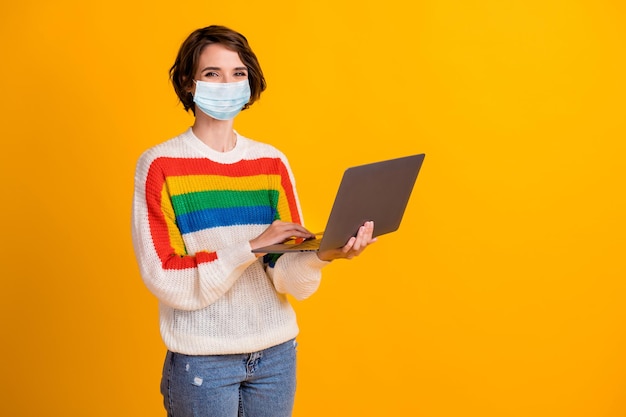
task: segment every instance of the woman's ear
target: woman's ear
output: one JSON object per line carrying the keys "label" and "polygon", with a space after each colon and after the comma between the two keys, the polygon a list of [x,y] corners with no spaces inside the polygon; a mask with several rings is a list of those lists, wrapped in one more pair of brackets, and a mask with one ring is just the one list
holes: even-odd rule
{"label": "woman's ear", "polygon": [[193,96],[193,94],[195,90],[195,84],[192,79],[191,82],[186,78],[188,77],[183,77],[183,85],[185,85],[185,91]]}

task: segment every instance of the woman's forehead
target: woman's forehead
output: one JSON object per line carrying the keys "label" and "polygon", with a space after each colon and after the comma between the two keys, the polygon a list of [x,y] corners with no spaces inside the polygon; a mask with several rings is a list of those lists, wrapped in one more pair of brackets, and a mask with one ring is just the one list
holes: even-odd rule
{"label": "woman's forehead", "polygon": [[199,57],[199,68],[203,68],[207,66],[216,67],[239,67],[244,66],[238,53],[237,52],[227,48],[223,44],[214,43],[216,44],[211,44],[205,47]]}

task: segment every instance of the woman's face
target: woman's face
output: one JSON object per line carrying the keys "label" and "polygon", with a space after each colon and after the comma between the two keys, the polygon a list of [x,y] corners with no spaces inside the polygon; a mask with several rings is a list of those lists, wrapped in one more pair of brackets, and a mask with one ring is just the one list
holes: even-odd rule
{"label": "woman's face", "polygon": [[242,81],[248,79],[248,70],[241,60],[238,53],[228,49],[221,44],[211,44],[206,46],[200,56],[194,79],[197,81],[216,82],[226,83]]}

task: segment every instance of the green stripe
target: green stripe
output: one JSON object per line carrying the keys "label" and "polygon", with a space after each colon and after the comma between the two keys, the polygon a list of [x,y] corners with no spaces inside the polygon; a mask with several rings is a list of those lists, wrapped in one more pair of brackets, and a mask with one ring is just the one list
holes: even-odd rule
{"label": "green stripe", "polygon": [[278,200],[278,191],[271,190],[238,191],[228,190],[195,192],[173,196],[172,201],[174,212],[179,215],[206,209],[225,208],[259,206],[268,206],[276,208]]}

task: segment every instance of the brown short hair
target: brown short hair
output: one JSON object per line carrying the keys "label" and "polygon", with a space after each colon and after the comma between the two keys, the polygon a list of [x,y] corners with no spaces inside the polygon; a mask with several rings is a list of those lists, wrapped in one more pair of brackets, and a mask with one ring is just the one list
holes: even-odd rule
{"label": "brown short hair", "polygon": [[266,82],[260,65],[245,36],[233,30],[223,26],[212,25],[192,32],[182,44],[179,50],[174,64],[170,69],[169,74],[176,93],[185,110],[191,109],[195,115],[195,104],[189,90],[193,85],[194,76],[197,69],[199,58],[205,47],[211,44],[218,43],[237,53],[248,70],[248,80],[251,91],[251,97],[249,101],[242,109],[247,108],[260,98],[261,93],[266,89]]}

